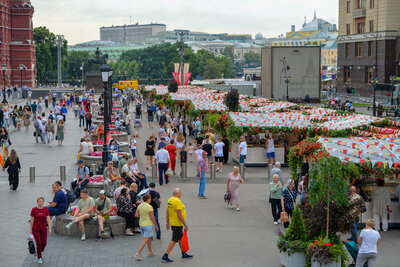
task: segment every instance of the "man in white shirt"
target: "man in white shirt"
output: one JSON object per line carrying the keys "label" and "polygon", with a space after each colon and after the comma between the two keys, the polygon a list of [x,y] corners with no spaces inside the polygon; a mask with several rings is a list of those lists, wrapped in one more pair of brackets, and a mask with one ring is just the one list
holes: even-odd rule
{"label": "man in white shirt", "polygon": [[[225,145],[222,141],[222,139],[220,138],[218,138],[218,142],[214,145],[214,150],[216,166],[217,167],[216,172],[222,172],[223,156],[223,149]],[[219,164],[219,169],[218,167]]]}
{"label": "man in white shirt", "polygon": [[[196,166],[198,166],[198,163],[203,156],[202,156],[205,151],[201,149],[201,145],[198,145],[197,147],[197,151],[196,149],[195,154],[197,159],[197,163]],[[200,171],[197,167],[197,177],[200,177]]]}
{"label": "man in white shirt", "polygon": [[128,111],[125,111],[126,116],[125,117],[125,125],[128,136],[129,135],[131,134],[131,127],[130,129],[131,121],[131,116]]}
{"label": "man in white shirt", "polygon": [[126,182],[130,184],[135,183],[137,182],[137,178],[133,175],[131,170],[131,166],[133,163],[133,159],[130,160],[129,159],[123,167],[122,166],[121,172],[121,176]]}
{"label": "man in white shirt", "polygon": [[159,183],[161,187],[163,183],[163,176],[165,175],[166,185],[169,181],[167,174],[166,176],[165,173],[166,173],[168,169],[168,165],[171,162],[169,154],[167,150],[165,150],[165,144],[162,144],[157,152],[155,156],[155,160],[157,164],[158,162],[159,176]]}
{"label": "man in white shirt", "polygon": [[138,162],[137,158],[133,158],[133,163],[130,167],[133,175],[139,182],[138,186],[139,192],[143,189],[146,188],[148,188],[146,175],[140,171],[138,170],[138,166],[137,162]]}

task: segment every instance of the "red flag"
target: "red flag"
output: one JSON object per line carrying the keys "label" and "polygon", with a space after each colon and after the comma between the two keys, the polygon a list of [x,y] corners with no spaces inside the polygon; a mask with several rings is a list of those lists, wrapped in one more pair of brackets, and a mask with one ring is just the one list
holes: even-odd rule
{"label": "red flag", "polygon": [[363,159],[362,159],[360,160],[360,164],[362,164],[366,161]]}
{"label": "red flag", "polygon": [[378,166],[379,168],[382,164],[382,161],[378,161]]}

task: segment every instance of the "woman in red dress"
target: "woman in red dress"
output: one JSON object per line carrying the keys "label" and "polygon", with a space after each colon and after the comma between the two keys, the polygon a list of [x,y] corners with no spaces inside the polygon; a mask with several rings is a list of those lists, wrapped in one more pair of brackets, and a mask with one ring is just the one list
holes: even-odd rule
{"label": "woman in red dress", "polygon": [[169,152],[169,154],[171,162],[171,166],[169,166],[173,172],[173,175],[177,174],[175,172],[176,158],[177,148],[174,144],[174,140],[172,139],[171,138],[170,142],[171,143],[164,148]]}
{"label": "woman in red dress", "polygon": [[49,210],[44,205],[44,198],[40,196],[37,200],[37,207],[32,208],[31,214],[30,227],[30,234],[33,234],[34,238],[36,242],[36,250],[38,259],[38,263],[42,263],[42,253],[44,250],[47,243],[47,232],[46,219],[47,222],[49,234],[51,234],[51,223]]}

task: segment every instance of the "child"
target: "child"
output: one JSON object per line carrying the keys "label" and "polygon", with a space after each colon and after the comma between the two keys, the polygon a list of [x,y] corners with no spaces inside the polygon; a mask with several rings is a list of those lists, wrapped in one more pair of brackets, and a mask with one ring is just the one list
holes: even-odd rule
{"label": "child", "polygon": [[181,172],[180,176],[182,176],[182,163],[187,163],[187,153],[185,145],[183,145],[180,152],[180,156],[181,168]]}
{"label": "child", "polygon": [[135,121],[134,128],[142,128],[141,120],[140,119],[140,115],[137,115]]}
{"label": "child", "polygon": [[189,143],[188,150],[188,156],[191,163],[193,162],[192,159],[193,154],[194,150],[194,145],[193,147],[192,143]]}

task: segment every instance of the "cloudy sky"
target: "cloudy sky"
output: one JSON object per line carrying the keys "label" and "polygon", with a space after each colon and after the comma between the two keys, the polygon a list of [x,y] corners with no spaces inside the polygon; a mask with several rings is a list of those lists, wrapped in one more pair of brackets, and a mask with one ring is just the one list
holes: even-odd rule
{"label": "cloudy sky", "polygon": [[167,25],[167,30],[180,29],[188,29],[194,31],[201,31],[213,33],[249,33],[253,35],[260,32],[266,37],[273,37],[289,31],[292,24],[296,25],[296,29],[300,28],[306,15],[308,22],[312,19],[315,9],[319,18],[323,18],[332,23],[337,23],[338,17],[338,0],[323,1],[319,0],[181,0],[147,0],[143,1],[129,0],[30,0],[35,7],[34,26],[46,26],[53,32],[57,34],[64,34],[70,45],[74,44],[99,39],[99,28],[103,26],[120,25],[132,23],[146,24],[152,22],[163,23]]}

